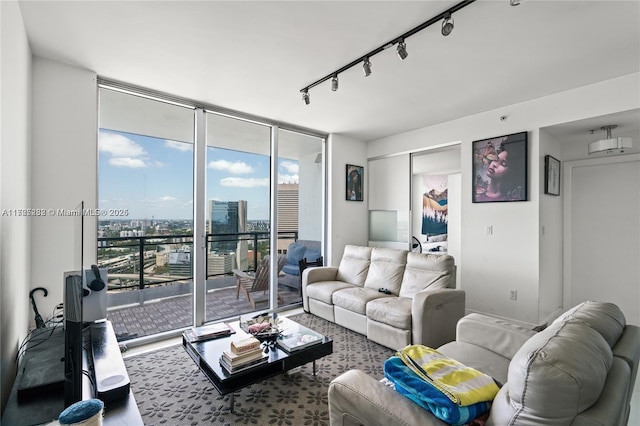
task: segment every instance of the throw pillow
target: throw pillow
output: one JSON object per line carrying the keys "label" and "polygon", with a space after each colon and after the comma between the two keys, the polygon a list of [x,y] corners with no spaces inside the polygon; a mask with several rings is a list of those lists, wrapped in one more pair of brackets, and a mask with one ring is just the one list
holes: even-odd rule
{"label": "throw pillow", "polygon": [[298,262],[303,258],[307,247],[303,245],[296,243],[292,243],[287,250],[287,263],[293,265],[298,266]]}

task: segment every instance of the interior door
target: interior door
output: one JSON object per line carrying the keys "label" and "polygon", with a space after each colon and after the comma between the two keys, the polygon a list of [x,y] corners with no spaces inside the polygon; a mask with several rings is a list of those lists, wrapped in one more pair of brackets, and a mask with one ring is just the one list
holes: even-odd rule
{"label": "interior door", "polygon": [[610,301],[618,305],[624,313],[629,324],[640,325],[640,163],[637,156],[628,156],[632,161],[598,163],[591,160],[580,162],[570,168],[570,223],[564,225],[570,227],[571,242],[570,255],[570,287],[568,307],[586,300]]}

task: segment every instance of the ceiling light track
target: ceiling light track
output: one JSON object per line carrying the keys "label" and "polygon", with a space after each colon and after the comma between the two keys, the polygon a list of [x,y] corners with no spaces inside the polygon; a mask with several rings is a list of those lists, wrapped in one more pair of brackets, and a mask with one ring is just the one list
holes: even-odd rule
{"label": "ceiling light track", "polygon": [[[408,55],[405,40],[409,37],[436,23],[442,21],[444,26],[446,20],[451,18],[452,14],[475,2],[477,0],[464,0],[403,34],[395,38],[338,69],[330,73],[318,80],[301,89],[305,103],[309,105],[309,89],[310,89],[328,80],[337,81],[338,75],[343,72],[359,64],[363,64],[363,69],[366,77],[371,74],[371,57],[383,51],[392,46],[398,45],[397,52],[399,57],[404,60]],[[333,91],[337,90],[337,83],[332,85]],[[452,24],[449,34],[453,28]]]}

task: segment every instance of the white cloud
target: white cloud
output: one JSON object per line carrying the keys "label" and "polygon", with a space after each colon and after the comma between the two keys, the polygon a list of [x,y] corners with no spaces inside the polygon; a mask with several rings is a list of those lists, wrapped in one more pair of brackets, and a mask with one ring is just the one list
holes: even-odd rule
{"label": "white cloud", "polygon": [[269,178],[240,178],[228,177],[220,180],[221,186],[228,187],[252,188],[259,187],[269,187]]}
{"label": "white cloud", "polygon": [[165,147],[173,149],[184,152],[191,151],[193,151],[193,144],[189,143],[179,142],[170,140],[166,140],[165,143]]}
{"label": "white cloud", "polygon": [[299,177],[296,173],[295,175],[279,174],[278,177],[278,183],[283,184],[295,184],[299,183]]}
{"label": "white cloud", "polygon": [[208,168],[215,170],[225,171],[229,172],[233,174],[247,174],[253,172],[253,168],[249,165],[244,162],[240,161],[236,162],[230,162],[226,160],[217,160],[209,162]]}
{"label": "white cloud", "polygon": [[99,151],[108,153],[115,157],[138,157],[146,155],[145,150],[139,145],[130,139],[122,135],[108,132],[99,132]]}
{"label": "white cloud", "polygon": [[114,157],[109,160],[109,164],[115,167],[139,168],[143,168],[148,167],[143,160],[134,158],[124,157]]}
{"label": "white cloud", "polygon": [[165,201],[173,201],[178,200],[174,197],[170,196],[163,196],[162,198],[161,196],[159,200],[164,202]]}
{"label": "white cloud", "polygon": [[284,161],[280,162],[280,168],[285,170],[288,173],[297,175],[299,171],[299,165],[297,162],[287,161]]}

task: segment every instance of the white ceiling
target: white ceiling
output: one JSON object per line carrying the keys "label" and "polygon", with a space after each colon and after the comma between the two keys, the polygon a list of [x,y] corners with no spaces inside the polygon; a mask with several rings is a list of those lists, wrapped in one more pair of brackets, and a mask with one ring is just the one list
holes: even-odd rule
{"label": "white ceiling", "polygon": [[[640,71],[640,1],[560,1],[524,0],[520,6],[511,7],[508,0],[479,0],[454,14],[455,28],[449,37],[440,35],[440,22],[406,39],[409,57],[402,62],[391,48],[371,58],[373,74],[365,78],[359,65],[341,74],[339,91],[331,92],[328,81],[310,90],[311,104],[305,107],[299,90],[454,5],[457,1],[290,1],[286,2],[264,1],[19,1],[26,30],[34,55],[93,70],[101,77],[116,80],[209,104],[321,131],[347,134],[367,141]],[[630,119],[640,134],[637,114]]]}

